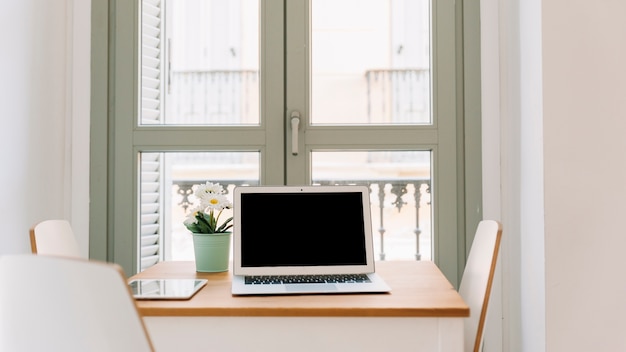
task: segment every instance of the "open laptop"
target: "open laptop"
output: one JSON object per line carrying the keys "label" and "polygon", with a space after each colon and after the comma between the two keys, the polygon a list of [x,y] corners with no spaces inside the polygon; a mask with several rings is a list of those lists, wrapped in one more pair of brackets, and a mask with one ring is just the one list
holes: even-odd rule
{"label": "open laptop", "polygon": [[263,294],[359,293],[372,292],[390,292],[390,287],[375,273],[369,193],[367,186],[243,186],[234,188],[233,201],[234,206],[233,247],[233,272],[232,295]]}

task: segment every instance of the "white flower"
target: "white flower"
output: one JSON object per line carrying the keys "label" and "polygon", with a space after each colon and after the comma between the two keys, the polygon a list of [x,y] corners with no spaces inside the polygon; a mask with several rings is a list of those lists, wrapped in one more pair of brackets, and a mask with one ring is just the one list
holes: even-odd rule
{"label": "white flower", "polygon": [[197,186],[194,192],[194,196],[201,200],[201,201],[208,197],[215,194],[219,195],[224,194],[223,187],[219,184],[215,184],[207,181],[206,184],[201,184]]}
{"label": "white flower", "polygon": [[198,222],[197,217],[196,219],[197,214],[202,212],[204,211],[206,207],[201,206],[197,206],[193,208],[192,208],[183,222],[186,225],[190,225]]}
{"label": "white flower", "polygon": [[219,210],[232,208],[232,204],[225,195],[213,193],[207,193],[204,199],[201,200],[201,203],[203,206],[206,205],[206,209],[212,209]]}

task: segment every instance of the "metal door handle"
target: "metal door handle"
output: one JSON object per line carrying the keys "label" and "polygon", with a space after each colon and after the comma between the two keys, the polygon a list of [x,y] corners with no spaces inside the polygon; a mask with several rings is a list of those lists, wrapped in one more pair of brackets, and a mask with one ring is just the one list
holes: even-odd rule
{"label": "metal door handle", "polygon": [[292,155],[298,155],[298,132],[300,120],[300,113],[297,111],[292,111],[290,115],[290,122],[292,133]]}

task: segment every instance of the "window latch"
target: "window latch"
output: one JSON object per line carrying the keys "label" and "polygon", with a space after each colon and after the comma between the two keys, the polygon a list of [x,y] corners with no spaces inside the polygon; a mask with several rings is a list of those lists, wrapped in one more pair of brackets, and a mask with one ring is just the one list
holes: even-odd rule
{"label": "window latch", "polygon": [[300,121],[300,113],[297,111],[292,111],[290,115],[290,122],[292,133],[291,132],[292,138],[291,145],[292,155],[298,155],[298,132]]}

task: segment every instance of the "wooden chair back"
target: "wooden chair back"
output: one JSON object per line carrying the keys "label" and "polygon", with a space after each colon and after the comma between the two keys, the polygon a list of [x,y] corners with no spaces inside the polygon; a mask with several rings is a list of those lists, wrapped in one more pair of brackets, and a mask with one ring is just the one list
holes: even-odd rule
{"label": "wooden chair back", "polygon": [[2,287],[0,291],[0,351],[154,351],[152,343],[141,318],[121,267],[115,264],[76,258],[43,255],[24,254],[20,255],[9,255],[0,257],[0,280]]}
{"label": "wooden chair back", "polygon": [[492,220],[484,220],[479,223],[469,254],[459,288],[459,293],[470,308],[470,317],[465,320],[464,327],[465,339],[464,344],[466,352],[478,352],[482,345],[483,333],[488,305],[500,244],[502,233],[502,227],[499,222]]}
{"label": "wooden chair back", "polygon": [[67,220],[55,219],[41,221],[30,229],[30,235],[31,251],[36,254],[53,255],[71,257],[81,257],[77,241],[74,233],[70,224]]}

